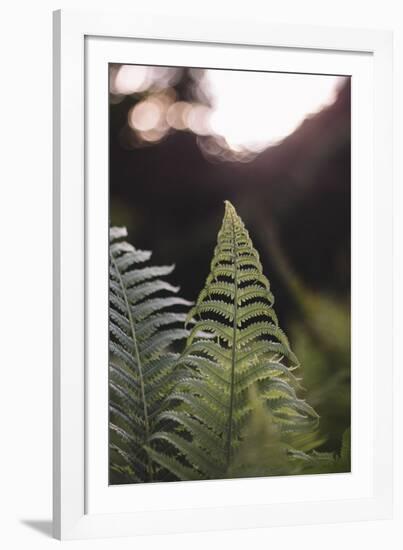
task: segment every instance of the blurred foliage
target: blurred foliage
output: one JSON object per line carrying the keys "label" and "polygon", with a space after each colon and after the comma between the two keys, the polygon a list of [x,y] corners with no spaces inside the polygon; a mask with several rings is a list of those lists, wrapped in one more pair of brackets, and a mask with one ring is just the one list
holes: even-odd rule
{"label": "blurred foliage", "polygon": [[248,422],[243,430],[242,436],[242,440],[236,453],[231,467],[229,471],[229,477],[262,477],[276,475],[285,475],[290,473],[290,464],[288,460],[286,447],[281,438],[281,434],[278,425],[275,424],[272,414],[259,397],[256,387],[252,386],[249,390],[249,398],[251,406],[251,414]]}
{"label": "blurred foliage", "polygon": [[311,327],[307,327],[304,321],[295,321],[291,328],[291,337],[296,352],[300,358],[303,368],[304,385],[307,389],[306,397],[316,409],[321,418],[320,427],[321,433],[328,438],[323,448],[331,450],[337,448],[344,432],[350,425],[350,325],[349,312],[347,306],[329,298],[312,297],[307,292],[306,301]]}
{"label": "blurred foliage", "polygon": [[290,338],[296,354],[299,358],[302,366],[302,375],[306,392],[305,397],[317,411],[320,417],[320,434],[324,440],[321,449],[335,452],[339,449],[342,436],[351,424],[350,412],[351,406],[351,367],[350,336],[351,328],[349,295],[342,299],[323,292],[316,292],[308,288],[291,264],[283,248],[280,244],[276,231],[271,224],[267,224],[266,244],[270,251],[273,263],[283,286],[284,286],[292,304],[287,315]]}
{"label": "blurred foliage", "polygon": [[[280,432],[273,419],[272,415],[259,398],[255,388],[251,388],[249,394],[252,411],[250,419],[244,429],[243,439],[235,456],[233,464],[229,472],[230,477],[258,477],[350,472],[350,428],[344,432],[341,446],[337,453],[313,451],[309,453],[292,449],[282,442]],[[309,436],[304,434],[303,439],[308,440]]]}

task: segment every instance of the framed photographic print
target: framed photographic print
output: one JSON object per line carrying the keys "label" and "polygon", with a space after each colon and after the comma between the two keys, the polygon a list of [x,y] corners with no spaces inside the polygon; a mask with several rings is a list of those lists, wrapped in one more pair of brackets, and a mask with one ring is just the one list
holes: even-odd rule
{"label": "framed photographic print", "polygon": [[392,316],[391,33],[376,31],[275,26],[269,22],[158,17],[137,14],[64,12],[54,14],[54,240],[55,244],[54,431],[54,536],[64,539],[386,518],[392,510],[392,367],[391,322]]}

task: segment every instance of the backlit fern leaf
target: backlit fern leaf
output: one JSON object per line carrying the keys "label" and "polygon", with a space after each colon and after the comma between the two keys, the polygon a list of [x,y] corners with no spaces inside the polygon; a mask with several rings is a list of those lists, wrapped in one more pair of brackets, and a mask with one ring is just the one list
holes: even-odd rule
{"label": "backlit fern leaf", "polygon": [[160,278],[172,273],[174,266],[143,267],[143,263],[150,259],[151,252],[136,249],[121,239],[127,236],[126,229],[113,227],[110,231],[110,278],[109,291],[110,313],[109,317],[110,347],[109,385],[110,395],[110,446],[111,470],[118,482],[141,482],[156,480],[162,467],[156,465],[144,449],[150,444],[155,427],[155,418],[165,399],[169,396],[176,381],[174,368],[178,355],[172,351],[172,344],[187,337],[188,331],[184,329],[185,314],[177,310],[192,304],[177,296],[178,289]]}
{"label": "backlit fern leaf", "polygon": [[263,274],[259,256],[242,221],[228,200],[225,206],[225,213],[211,264],[211,271],[195,305],[189,312],[187,320],[195,323],[189,335],[186,348],[178,364],[184,373],[174,392],[172,410],[161,414],[159,431],[152,436],[153,441],[162,440],[173,448],[169,455],[153,452],[153,456],[173,472],[179,472],[182,465],[195,470],[202,479],[225,477],[230,472],[234,455],[242,439],[243,429],[253,411],[249,397],[250,387],[255,387],[257,397],[265,404],[283,440],[297,433],[313,430],[317,424],[317,414],[306,402],[297,397],[298,381],[291,372],[298,367],[298,361],[291,349],[286,334],[280,329],[273,307],[274,300],[268,280]]}

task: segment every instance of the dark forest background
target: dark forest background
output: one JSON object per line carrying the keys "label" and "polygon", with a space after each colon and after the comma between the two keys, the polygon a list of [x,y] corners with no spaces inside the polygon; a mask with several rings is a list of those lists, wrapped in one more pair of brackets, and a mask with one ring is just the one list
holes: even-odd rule
{"label": "dark forest background", "polygon": [[[171,283],[180,285],[183,297],[194,301],[205,282],[227,198],[233,203],[249,231],[275,295],[275,307],[281,326],[289,336],[293,349],[301,362],[307,400],[321,415],[321,431],[324,437],[323,450],[339,451],[342,434],[350,425],[350,95],[350,80],[346,78],[340,87],[334,103],[304,120],[294,133],[247,161],[222,155],[207,155],[199,136],[188,130],[169,130],[160,141],[142,143],[135,139],[128,123],[128,115],[135,104],[143,99],[151,90],[118,98],[110,96],[110,220],[112,225],[127,226],[130,242],[137,248],[153,250],[153,264],[177,264]],[[192,71],[182,70],[172,87],[180,101],[200,101],[200,92]],[[248,107],[240,104],[239,109]]]}

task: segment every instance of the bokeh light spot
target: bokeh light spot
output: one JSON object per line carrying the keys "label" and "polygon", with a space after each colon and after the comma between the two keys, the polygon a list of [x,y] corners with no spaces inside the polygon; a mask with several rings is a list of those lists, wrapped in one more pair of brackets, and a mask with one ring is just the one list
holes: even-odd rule
{"label": "bokeh light spot", "polygon": [[185,130],[187,127],[187,115],[192,108],[190,104],[183,101],[179,101],[172,104],[167,111],[166,118],[167,122],[169,126],[177,130]]}
{"label": "bokeh light spot", "polygon": [[158,126],[160,119],[161,115],[161,111],[158,102],[149,100],[147,100],[139,103],[134,106],[129,115],[129,123],[132,128],[136,130],[144,131],[148,131],[153,129]]}
{"label": "bokeh light spot", "polygon": [[149,75],[151,70],[146,66],[122,65],[116,73],[114,77],[111,81],[111,92],[114,94],[122,94],[126,95],[147,90],[150,83]]}
{"label": "bokeh light spot", "polygon": [[200,104],[196,104],[187,112],[186,116],[186,120],[188,128],[196,134],[201,135],[207,135],[211,134],[211,129],[209,120],[211,113],[211,109],[208,107]]}

